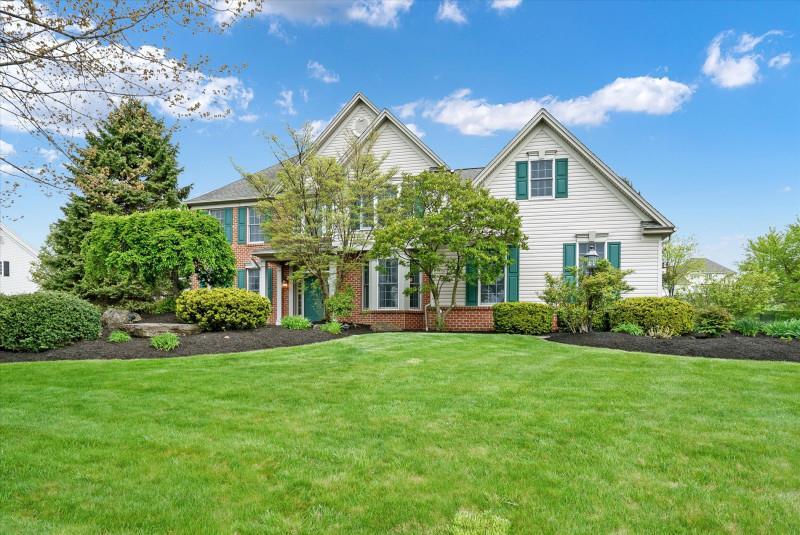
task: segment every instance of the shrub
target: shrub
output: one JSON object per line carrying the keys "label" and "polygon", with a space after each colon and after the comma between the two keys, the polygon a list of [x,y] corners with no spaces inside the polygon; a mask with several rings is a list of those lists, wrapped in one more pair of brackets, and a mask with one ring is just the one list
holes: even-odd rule
{"label": "shrub", "polygon": [[749,336],[754,337],[763,332],[764,327],[764,323],[754,318],[743,318],[738,320],[734,323],[733,330],[745,336]]}
{"label": "shrub", "polygon": [[173,333],[162,333],[152,337],[150,343],[151,347],[159,351],[170,351],[176,349],[180,345],[180,341],[177,335]]}
{"label": "shrub", "polygon": [[108,341],[112,343],[122,343],[130,341],[131,339],[130,335],[127,332],[119,330],[115,330],[110,333],[108,337]]}
{"label": "shrub", "polygon": [[643,328],[635,324],[631,323],[621,323],[613,328],[612,331],[618,333],[623,333],[632,335],[637,336],[642,336],[646,333]]}
{"label": "shrub", "polygon": [[790,320],[778,321],[769,323],[764,326],[764,333],[769,336],[783,338],[791,338],[800,339],[800,319],[794,319]]}
{"label": "shrub", "polygon": [[558,309],[558,325],[560,330],[566,330],[572,333],[586,332],[589,321],[589,314],[587,309],[584,305],[574,304],[562,304]]}
{"label": "shrub", "polygon": [[342,324],[334,320],[320,326],[320,330],[336,335],[341,334],[342,330]]}
{"label": "shrub", "polygon": [[352,287],[348,285],[343,288],[337,290],[335,294],[329,297],[325,305],[329,315],[334,320],[349,317],[353,312],[355,304],[355,293]]}
{"label": "shrub", "polygon": [[505,302],[494,305],[492,310],[495,330],[502,333],[508,333],[534,335],[551,333],[553,310],[550,306],[539,303],[513,302]]}
{"label": "shrub", "polygon": [[716,337],[724,333],[730,332],[733,322],[733,316],[725,309],[718,306],[713,306],[697,311],[695,321],[695,328],[698,333],[708,336]]}
{"label": "shrub", "polygon": [[42,291],[33,293],[8,296],[0,296],[0,348],[13,351],[42,351],[70,344],[80,340],[97,339],[101,332],[101,313],[96,307],[72,294],[56,291]]}
{"label": "shrub", "polygon": [[210,331],[250,329],[266,325],[271,313],[271,304],[268,298],[243,289],[228,288],[186,290],[178,298],[176,304],[176,314],[181,320],[198,324],[203,330]]}
{"label": "shrub", "polygon": [[287,316],[281,320],[281,325],[287,329],[296,330],[306,330],[311,328],[312,324],[310,320],[302,316]]}
{"label": "shrub", "polygon": [[690,332],[693,327],[694,310],[692,306],[675,298],[661,297],[635,297],[622,300],[612,305],[609,310],[609,316],[612,328],[622,323],[632,323],[641,327],[646,331],[667,329],[673,334],[684,334]]}

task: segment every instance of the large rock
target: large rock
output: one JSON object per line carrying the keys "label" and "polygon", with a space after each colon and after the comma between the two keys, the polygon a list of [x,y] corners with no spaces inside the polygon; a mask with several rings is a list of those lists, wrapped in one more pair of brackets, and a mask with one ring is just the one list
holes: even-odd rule
{"label": "large rock", "polygon": [[171,332],[180,335],[186,335],[200,333],[200,328],[197,324],[174,323],[128,323],[121,325],[121,328],[130,334],[135,337],[144,337],[149,338],[159,334]]}
{"label": "large rock", "polygon": [[124,324],[132,323],[141,321],[141,316],[133,312],[127,310],[114,308],[109,308],[101,315],[101,320],[104,327],[111,330],[120,328]]}

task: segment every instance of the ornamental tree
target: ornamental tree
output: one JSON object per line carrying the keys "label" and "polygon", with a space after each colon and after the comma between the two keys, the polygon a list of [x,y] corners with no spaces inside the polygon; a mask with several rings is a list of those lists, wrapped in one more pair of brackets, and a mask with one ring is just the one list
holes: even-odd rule
{"label": "ornamental tree", "polygon": [[758,272],[772,275],[775,280],[775,299],[777,303],[794,310],[800,309],[800,217],[794,223],[790,224],[782,231],[772,228],[765,234],[749,241],[747,246],[746,259],[740,266],[741,272]]}
{"label": "ornamental tree", "polygon": [[[499,277],[509,263],[508,246],[526,247],[526,238],[522,232],[517,205],[509,200],[493,198],[486,189],[474,185],[457,174],[443,169],[404,176],[398,197],[385,198],[378,205],[378,216],[383,224],[374,232],[374,243],[371,253],[374,258],[397,257],[402,264],[412,266],[425,276],[417,291],[430,293],[435,311],[435,330],[444,330],[447,315],[456,305],[459,283],[463,281],[491,283]],[[442,293],[449,285],[449,296]]]}
{"label": "ornamental tree", "polygon": [[682,281],[686,280],[687,275],[702,268],[702,262],[695,259],[697,248],[697,242],[691,237],[684,238],[678,237],[673,237],[664,243],[662,251],[663,274],[662,277],[662,286],[667,292],[668,296],[673,297],[675,294],[676,286]]}
{"label": "ornamental tree", "polygon": [[190,285],[192,275],[197,275],[200,283],[215,286],[229,286],[235,277],[235,257],[216,218],[198,211],[182,210],[158,210],[124,216],[94,215],[92,229],[83,242],[81,252],[85,265],[86,278],[89,283],[131,285],[143,288],[153,299],[166,295],[176,296]]}

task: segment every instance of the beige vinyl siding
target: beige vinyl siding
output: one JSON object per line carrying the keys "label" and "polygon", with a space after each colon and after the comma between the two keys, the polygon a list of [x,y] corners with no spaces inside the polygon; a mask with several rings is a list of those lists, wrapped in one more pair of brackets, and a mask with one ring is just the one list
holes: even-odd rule
{"label": "beige vinyl siding", "polygon": [[403,132],[390,122],[384,121],[378,130],[377,138],[372,152],[379,157],[385,154],[388,156],[381,166],[382,172],[393,168],[397,169],[397,177],[405,173],[416,174],[436,165],[434,161],[420,150]]}
{"label": "beige vinyl siding", "polygon": [[368,126],[377,116],[369,107],[361,102],[352,109],[347,117],[344,117],[340,124],[320,149],[320,154],[326,156],[338,157],[344,154],[348,148],[348,141],[353,135],[352,129],[355,121],[362,118],[365,119],[364,125]]}

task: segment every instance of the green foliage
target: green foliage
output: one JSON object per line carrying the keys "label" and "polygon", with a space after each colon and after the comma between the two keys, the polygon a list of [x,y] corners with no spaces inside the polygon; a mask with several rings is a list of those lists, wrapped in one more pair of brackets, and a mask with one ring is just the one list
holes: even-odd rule
{"label": "green foliage", "polygon": [[623,333],[632,335],[637,336],[643,336],[645,333],[644,329],[638,325],[633,323],[620,323],[613,328],[612,331],[618,333]]}
{"label": "green foliage", "polygon": [[788,308],[800,309],[800,217],[795,222],[789,225],[782,232],[772,228],[766,234],[749,241],[747,248],[747,257],[740,267],[743,273],[756,272],[769,274],[774,277],[775,297],[777,303]]}
{"label": "green foliage", "polygon": [[105,119],[99,122],[95,130],[87,133],[85,146],[76,150],[68,169],[71,175],[71,181],[77,189],[62,208],[63,217],[52,225],[44,247],[39,256],[39,262],[34,277],[43,289],[67,291],[102,303],[118,303],[124,300],[148,300],[148,289],[133,281],[97,279],[85,280],[81,243],[92,227],[92,214],[125,215],[154,209],[177,208],[189,194],[190,186],[178,188],[178,175],[182,171],[177,162],[178,147],[171,140],[172,133],[162,122],[150,114],[144,104],[135,100],[126,100]]}
{"label": "green foliage", "polygon": [[[514,244],[526,249],[526,237],[522,234],[517,204],[506,199],[493,198],[486,189],[476,186],[459,175],[442,169],[404,176],[398,197],[386,197],[378,203],[378,215],[383,224],[374,233],[375,241],[372,251],[373,258],[397,258],[405,265],[415,265],[424,276],[420,291],[431,294],[436,315],[436,330],[444,329],[446,315],[456,304],[457,291],[449,292],[449,303],[445,303],[442,288],[446,283],[456,290],[461,282],[477,283],[478,279],[486,283],[494,282],[503,272],[508,262],[508,246]],[[472,269],[466,271],[468,260]]]}
{"label": "green foliage", "polygon": [[320,326],[320,330],[332,334],[337,335],[341,334],[342,330],[342,324],[337,321],[333,320]]}
{"label": "green foliage", "polygon": [[632,297],[620,301],[612,305],[609,309],[609,316],[612,328],[622,323],[632,323],[638,325],[648,332],[652,331],[662,333],[667,330],[674,334],[684,334],[690,332],[693,328],[694,309],[691,305],[675,298],[661,297]]}
{"label": "green foliage", "polygon": [[774,299],[777,278],[774,274],[765,272],[752,271],[739,274],[730,274],[718,280],[712,280],[697,286],[696,290],[682,297],[697,307],[704,308],[714,306],[723,307],[736,317],[743,317],[759,313],[765,309]]}
{"label": "green foliage", "polygon": [[41,291],[30,294],[10,295],[0,295],[0,349],[15,351],[42,351],[63,346],[77,341],[97,339],[101,331],[101,312],[94,306],[70,293],[54,291]]}
{"label": "green foliage", "polygon": [[200,281],[215,286],[229,286],[235,275],[235,258],[218,221],[211,216],[195,210],[158,210],[124,216],[95,216],[93,228],[84,241],[82,250],[87,281],[113,281],[120,284],[128,283],[146,288],[152,297],[167,291],[174,296],[190,285],[190,277],[196,273]]}
{"label": "green foliage", "polygon": [[658,325],[660,326],[651,327],[647,332],[647,336],[654,338],[665,339],[670,339],[678,333],[670,327],[666,325]]}
{"label": "green foliage", "polygon": [[722,307],[716,306],[709,307],[697,310],[695,320],[695,331],[703,335],[715,337],[721,334],[729,332],[733,326],[733,317],[727,310]]}
{"label": "green foliage", "polygon": [[329,297],[325,303],[325,306],[329,317],[334,319],[347,318],[352,314],[355,306],[355,293],[353,289],[349,284],[338,290],[335,294]]}
{"label": "green foliage", "polygon": [[269,319],[272,307],[269,299],[254,292],[235,288],[203,288],[184,291],[178,298],[176,304],[176,314],[181,320],[192,323],[197,323],[203,331],[214,331],[253,329],[265,325]]}
{"label": "green foliage", "polygon": [[177,348],[180,344],[179,337],[174,333],[162,333],[156,335],[151,338],[150,345],[153,348],[159,351],[171,351]]}
{"label": "green foliage", "polygon": [[119,330],[115,330],[110,333],[108,337],[108,341],[112,343],[123,343],[127,342],[131,340],[131,336],[127,332]]}
{"label": "green foliage", "polygon": [[742,318],[735,321],[733,326],[733,330],[745,336],[755,337],[763,332],[765,324],[757,319],[753,318]]}
{"label": "green foliage", "polygon": [[285,328],[293,330],[306,330],[312,328],[312,322],[308,319],[302,316],[294,315],[292,316],[287,316],[281,320],[281,325]]}
{"label": "green foliage", "polygon": [[766,335],[774,337],[789,339],[791,338],[800,339],[800,319],[792,319],[794,320],[775,321],[764,325],[763,331]]}
{"label": "green foliage", "polygon": [[486,511],[480,512],[475,512],[464,510],[460,510],[456,514],[450,529],[450,535],[506,535],[509,531],[511,524],[509,520]]}
{"label": "green foliage", "polygon": [[696,255],[697,243],[693,238],[683,238],[674,236],[664,243],[662,251],[662,263],[664,267],[662,278],[662,285],[670,297],[675,295],[676,285],[685,282],[688,275],[702,267],[702,262],[692,258]]}
{"label": "green foliage", "polygon": [[513,302],[495,304],[492,309],[495,329],[497,332],[518,334],[539,335],[550,333],[552,329],[553,310],[550,306],[539,303]]}

